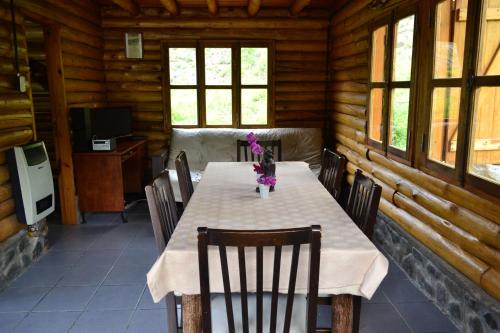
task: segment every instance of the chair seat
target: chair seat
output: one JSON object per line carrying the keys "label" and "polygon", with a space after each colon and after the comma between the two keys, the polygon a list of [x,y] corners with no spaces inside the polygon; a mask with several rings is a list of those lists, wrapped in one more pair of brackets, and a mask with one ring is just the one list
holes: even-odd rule
{"label": "chair seat", "polygon": [[[227,318],[224,294],[213,294],[211,301],[212,332],[222,333],[229,332],[227,325]],[[296,294],[294,298],[290,331],[292,333],[297,333],[306,332],[307,299],[306,295]],[[241,305],[241,299],[239,294],[234,294],[232,298],[235,327],[235,332],[243,332],[242,326]],[[248,294],[249,332],[256,332],[256,294]],[[277,324],[276,331],[281,333],[283,330],[287,295],[280,294],[278,298]],[[271,303],[271,293],[265,293],[263,297],[263,332],[269,332],[269,327]]]}
{"label": "chair seat", "polygon": [[[178,202],[182,202],[182,198],[180,190],[177,172],[175,169],[169,169],[170,180],[172,185],[172,188],[174,193],[175,201]],[[200,181],[203,174],[203,171],[193,170],[195,171],[190,171],[191,177],[193,184],[193,188],[197,188],[196,187]]]}

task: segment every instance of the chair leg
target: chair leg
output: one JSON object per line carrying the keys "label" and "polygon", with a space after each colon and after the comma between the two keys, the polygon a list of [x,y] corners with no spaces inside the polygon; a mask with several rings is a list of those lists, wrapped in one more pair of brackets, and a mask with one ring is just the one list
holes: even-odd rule
{"label": "chair leg", "polygon": [[167,333],[176,333],[178,332],[177,327],[177,309],[176,304],[175,297],[173,293],[169,293],[165,298],[166,305],[167,323]]}
{"label": "chair leg", "polygon": [[354,333],[358,333],[359,331],[360,317],[361,308],[361,304],[362,298],[359,296],[353,296],[353,327],[352,332]]}

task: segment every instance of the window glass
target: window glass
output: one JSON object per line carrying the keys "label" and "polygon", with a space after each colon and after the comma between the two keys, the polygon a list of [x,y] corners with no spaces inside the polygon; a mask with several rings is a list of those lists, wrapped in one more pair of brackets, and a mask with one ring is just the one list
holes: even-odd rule
{"label": "window glass", "polygon": [[267,124],[267,89],[241,89],[241,120],[242,124],[251,125],[263,125]]}
{"label": "window glass", "polygon": [[434,78],[458,78],[462,77],[462,72],[464,53],[465,34],[467,17],[467,0],[446,0],[441,2],[437,5],[436,12],[435,39],[434,70]]}
{"label": "window glass", "polygon": [[410,102],[410,88],[397,88],[392,90],[391,95],[390,120],[389,133],[389,145],[404,151],[407,149],[408,133],[409,102]]}
{"label": "window glass", "polygon": [[372,44],[371,67],[371,82],[383,82],[385,78],[384,70],[385,66],[385,55],[388,26],[383,26],[373,31],[372,36]]}
{"label": "window glass", "polygon": [[500,87],[482,87],[476,90],[475,102],[470,146],[468,171],[473,174],[495,183],[500,184]]}
{"label": "window glass", "polygon": [[169,48],[169,60],[170,82],[171,85],[197,85],[196,68],[196,48]]}
{"label": "window glass", "polygon": [[413,15],[398,21],[395,26],[394,45],[393,77],[393,81],[411,81],[412,59],[413,47],[414,25],[415,16]]}
{"label": "window glass", "polygon": [[171,111],[171,117],[172,125],[198,125],[197,90],[195,89],[170,89]]}
{"label": "window glass", "polygon": [[205,48],[205,81],[206,85],[231,85],[231,48]]}
{"label": "window glass", "polygon": [[268,48],[241,48],[241,84],[246,85],[268,85]]}
{"label": "window glass", "polygon": [[484,9],[481,17],[480,44],[478,62],[478,75],[482,76],[493,75],[500,75],[500,0],[489,0],[484,2]]}
{"label": "window glass", "polygon": [[382,142],[382,128],[383,102],[384,88],[375,88],[371,90],[370,97],[370,102],[369,107],[370,111],[369,124],[369,138],[378,142]]}
{"label": "window glass", "polygon": [[207,125],[232,125],[232,93],[231,89],[206,89],[206,121]]}
{"label": "window glass", "polygon": [[450,88],[446,87],[444,88],[435,88],[433,92],[430,129],[430,133],[428,145],[428,157],[433,160],[451,167],[455,167],[455,162],[457,146],[457,139],[459,115],[460,98],[461,88]]}

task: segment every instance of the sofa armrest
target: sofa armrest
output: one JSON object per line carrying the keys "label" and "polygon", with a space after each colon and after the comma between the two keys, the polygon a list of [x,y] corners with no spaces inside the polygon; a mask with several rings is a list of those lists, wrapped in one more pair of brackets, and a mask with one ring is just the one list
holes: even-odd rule
{"label": "sofa armrest", "polygon": [[152,177],[155,178],[167,167],[167,165],[169,154],[169,150],[167,149],[161,149],[157,151],[156,151],[151,155],[152,163],[151,165],[152,169]]}

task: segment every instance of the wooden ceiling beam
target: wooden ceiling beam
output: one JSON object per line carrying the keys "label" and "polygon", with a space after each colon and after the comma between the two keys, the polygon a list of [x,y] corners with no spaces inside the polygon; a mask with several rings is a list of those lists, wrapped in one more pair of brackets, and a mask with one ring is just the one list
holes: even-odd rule
{"label": "wooden ceiling beam", "polygon": [[217,0],[207,0],[207,4],[209,13],[214,16],[217,14],[218,10],[218,5]]}
{"label": "wooden ceiling beam", "polygon": [[256,15],[260,9],[261,5],[261,0],[249,0],[248,3],[248,10],[247,8],[248,14],[251,18],[252,17]]}
{"label": "wooden ceiling beam", "polygon": [[178,15],[179,13],[179,8],[177,4],[176,0],[160,0],[161,4],[165,7],[170,14],[174,15]]}
{"label": "wooden ceiling beam", "polygon": [[140,8],[138,4],[137,4],[135,0],[111,0],[111,2],[119,7],[124,10],[135,16],[139,14],[140,12]]}
{"label": "wooden ceiling beam", "polygon": [[297,15],[307,6],[311,3],[311,0],[294,0],[291,5],[290,7],[290,11],[292,15]]}

